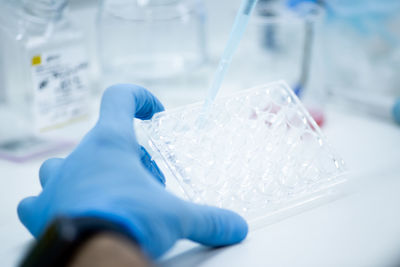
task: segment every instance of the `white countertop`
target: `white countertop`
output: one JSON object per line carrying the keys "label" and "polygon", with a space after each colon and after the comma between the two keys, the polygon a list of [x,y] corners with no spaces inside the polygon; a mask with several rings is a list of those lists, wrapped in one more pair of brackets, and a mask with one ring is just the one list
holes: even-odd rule
{"label": "white countertop", "polygon": [[[350,171],[358,174],[354,183],[356,190],[351,195],[250,233],[247,239],[239,245],[218,249],[209,249],[187,241],[181,241],[158,263],[162,266],[331,266],[400,266],[400,127],[393,124],[378,121],[368,118],[347,114],[329,107],[327,114],[327,122],[323,129],[332,145],[346,161]],[[0,266],[15,266],[22,256],[27,244],[31,241],[31,236],[18,220],[16,212],[17,204],[23,197],[38,193],[40,189],[38,177],[38,170],[45,157],[23,164],[0,161],[0,182],[1,192],[0,199],[2,206],[0,213]]]}

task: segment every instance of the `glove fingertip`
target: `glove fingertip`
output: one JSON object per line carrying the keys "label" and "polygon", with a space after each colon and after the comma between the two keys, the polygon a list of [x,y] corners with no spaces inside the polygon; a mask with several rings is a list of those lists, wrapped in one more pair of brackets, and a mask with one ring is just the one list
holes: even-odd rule
{"label": "glove fingertip", "polygon": [[39,177],[42,188],[45,187],[45,186],[49,180],[58,170],[61,166],[64,161],[63,159],[59,158],[50,158],[43,162],[39,170]]}
{"label": "glove fingertip", "polygon": [[32,219],[34,209],[34,205],[36,200],[36,197],[28,197],[24,199],[18,204],[17,211],[18,216],[21,222],[22,222],[29,230]]}
{"label": "glove fingertip", "polygon": [[227,213],[226,218],[227,216],[226,221],[229,225],[230,227],[228,228],[230,233],[228,238],[226,239],[227,245],[239,243],[245,239],[248,233],[248,225],[245,219],[238,214],[232,211],[228,210],[221,210]]}
{"label": "glove fingertip", "polygon": [[195,206],[195,215],[190,228],[191,230],[188,237],[192,240],[208,246],[223,246],[235,244],[241,242],[247,236],[248,230],[248,224],[240,215],[232,211],[209,206]]}
{"label": "glove fingertip", "polygon": [[142,87],[138,87],[138,89],[140,93],[138,93],[141,97],[136,96],[136,101],[138,106],[135,115],[136,118],[143,120],[150,120],[156,112],[157,113],[164,111],[165,109],[163,105],[159,99],[149,91],[146,89]]}

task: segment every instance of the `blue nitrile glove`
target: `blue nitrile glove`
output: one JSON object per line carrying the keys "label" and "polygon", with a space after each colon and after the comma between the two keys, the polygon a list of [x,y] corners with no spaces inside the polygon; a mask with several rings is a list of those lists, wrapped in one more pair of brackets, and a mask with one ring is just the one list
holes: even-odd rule
{"label": "blue nitrile glove", "polygon": [[[106,90],[103,96],[99,120],[92,130],[87,134],[76,149],[65,159],[49,159],[41,166],[39,174],[43,190],[37,197],[28,197],[19,204],[18,213],[21,221],[35,237],[39,236],[55,216],[63,215],[70,216],[98,216],[124,225],[148,255],[153,258],[160,256],[174,244],[178,239],[187,238],[208,246],[220,246],[234,244],[244,239],[248,230],[246,222],[238,215],[230,211],[208,206],[199,205],[181,200],[164,189],[163,178],[158,169],[137,142],[133,128],[133,118],[150,119],[153,114],[162,110],[162,105],[153,95],[143,88],[132,85],[116,85]],[[147,162],[147,167],[141,162]]]}

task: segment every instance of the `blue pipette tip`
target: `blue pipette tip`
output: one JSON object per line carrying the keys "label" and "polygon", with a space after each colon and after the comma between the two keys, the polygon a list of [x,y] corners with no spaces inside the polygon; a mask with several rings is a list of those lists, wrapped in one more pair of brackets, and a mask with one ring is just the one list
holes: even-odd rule
{"label": "blue pipette tip", "polygon": [[400,124],[400,98],[398,98],[395,103],[392,110],[393,117],[396,122],[396,123]]}

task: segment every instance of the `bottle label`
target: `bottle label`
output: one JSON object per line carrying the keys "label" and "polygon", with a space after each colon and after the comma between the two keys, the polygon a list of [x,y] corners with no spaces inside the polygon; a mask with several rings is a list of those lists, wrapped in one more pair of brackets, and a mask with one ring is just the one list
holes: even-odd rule
{"label": "bottle label", "polygon": [[87,102],[89,96],[88,71],[88,59],[82,46],[71,46],[60,49],[51,50],[38,54],[32,55],[30,59],[33,87],[33,107],[34,127],[36,132],[45,132],[53,129],[62,127],[68,124],[81,120],[87,116],[88,108]]}

